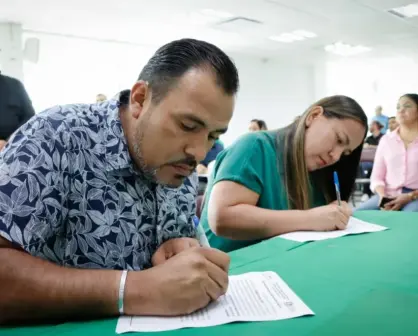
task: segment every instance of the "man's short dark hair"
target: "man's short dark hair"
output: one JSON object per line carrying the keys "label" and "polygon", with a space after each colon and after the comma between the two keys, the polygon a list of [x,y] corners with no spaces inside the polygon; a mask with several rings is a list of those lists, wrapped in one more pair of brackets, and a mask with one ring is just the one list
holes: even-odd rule
{"label": "man's short dark hair", "polygon": [[239,78],[237,69],[232,60],[220,49],[214,45],[203,41],[192,39],[181,39],[169,43],[158,49],[145,66],[139,75],[138,80],[147,81],[152,91],[152,100],[155,104],[161,101],[180,78],[188,71],[194,68],[206,68],[214,73],[218,85],[227,95],[235,95],[239,87]]}
{"label": "man's short dark hair", "polygon": [[374,123],[379,130],[382,130],[385,126],[383,124],[376,120],[372,121],[372,123]]}

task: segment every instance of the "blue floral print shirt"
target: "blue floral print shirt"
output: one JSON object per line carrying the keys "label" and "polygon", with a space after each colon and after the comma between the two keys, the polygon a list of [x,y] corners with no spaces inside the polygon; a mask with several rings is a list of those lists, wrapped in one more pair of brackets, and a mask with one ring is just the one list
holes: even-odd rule
{"label": "blue floral print shirt", "polygon": [[198,178],[195,174],[188,178],[181,187],[175,189],[149,183],[134,168],[120,122],[118,101],[112,100],[99,104],[89,105],[85,104],[57,106],[38,114],[16,132],[0,154],[0,235],[32,255],[63,266],[82,268],[96,268],[140,270],[151,266],[151,257],[160,245],[171,238],[195,237],[193,218],[195,213]]}

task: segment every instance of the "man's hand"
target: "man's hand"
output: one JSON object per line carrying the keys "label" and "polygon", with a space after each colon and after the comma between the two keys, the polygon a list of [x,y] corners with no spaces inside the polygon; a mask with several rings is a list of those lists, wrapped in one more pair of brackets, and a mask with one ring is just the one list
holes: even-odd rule
{"label": "man's hand", "polygon": [[388,211],[396,211],[401,209],[402,208],[412,200],[409,194],[402,194],[398,196],[393,200],[385,204],[384,209]]}
{"label": "man's hand", "polygon": [[152,258],[152,262],[153,266],[159,265],[165,262],[169,259],[185,250],[195,247],[200,247],[199,243],[197,239],[189,238],[176,238],[167,241],[161,245],[158,249],[154,254]]}
{"label": "man's hand", "polygon": [[144,315],[173,316],[191,313],[206,306],[210,302],[216,300],[227,291],[228,283],[229,255],[215,249],[200,247],[188,249],[159,265],[148,270],[128,273],[125,295],[125,314],[130,315]]}
{"label": "man's hand", "polygon": [[0,152],[4,146],[5,146],[7,142],[3,140],[0,140]]}

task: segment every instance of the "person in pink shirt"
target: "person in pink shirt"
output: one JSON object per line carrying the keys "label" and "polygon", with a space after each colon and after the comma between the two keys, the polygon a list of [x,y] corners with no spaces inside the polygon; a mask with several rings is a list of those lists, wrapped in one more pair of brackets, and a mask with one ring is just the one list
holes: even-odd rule
{"label": "person in pink shirt", "polygon": [[[418,94],[405,94],[399,99],[397,107],[397,120],[399,127],[392,132],[387,134],[381,139],[377,149],[371,179],[371,188],[376,194],[367,201],[359,206],[356,210],[378,210],[380,209],[392,211],[399,210],[413,212],[418,212]],[[391,200],[387,202],[382,206],[381,202],[383,198],[390,198]]]}

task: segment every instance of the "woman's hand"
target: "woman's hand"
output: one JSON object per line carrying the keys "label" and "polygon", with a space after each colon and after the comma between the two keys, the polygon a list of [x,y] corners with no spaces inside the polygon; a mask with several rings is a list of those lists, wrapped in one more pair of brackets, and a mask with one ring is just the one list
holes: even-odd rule
{"label": "woman's hand", "polygon": [[391,201],[385,204],[384,209],[388,211],[396,211],[401,209],[402,208],[412,200],[410,195],[408,194],[401,194]]}
{"label": "woman's hand", "polygon": [[328,205],[315,208],[308,210],[308,217],[311,222],[313,231],[327,231],[342,230],[346,229],[349,219],[352,214],[352,210],[349,205],[345,202],[341,202],[340,206],[335,202]]}

